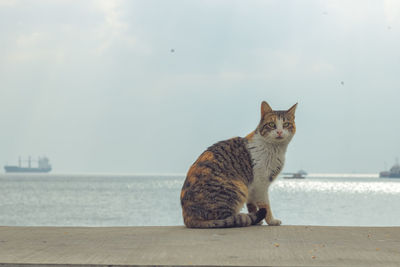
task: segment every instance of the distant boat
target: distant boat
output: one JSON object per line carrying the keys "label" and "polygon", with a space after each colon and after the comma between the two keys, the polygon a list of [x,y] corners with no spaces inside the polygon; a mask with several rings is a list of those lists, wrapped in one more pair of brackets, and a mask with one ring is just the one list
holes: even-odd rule
{"label": "distant boat", "polygon": [[287,179],[305,179],[305,177],[307,174],[307,172],[303,170],[299,170],[298,172],[294,173],[283,173],[284,175],[288,175],[290,176],[285,176],[282,178]]}
{"label": "distant boat", "polygon": [[32,161],[30,156],[28,159],[28,166],[26,167],[22,167],[21,162],[21,158],[19,158],[19,162],[17,167],[17,165],[5,165],[4,168],[7,173],[45,173],[49,172],[53,169],[52,168],[47,157],[39,157],[37,163],[38,161],[38,167],[34,167],[30,166]]}
{"label": "distant boat", "polygon": [[396,163],[393,165],[389,171],[383,171],[379,173],[379,177],[382,178],[400,178],[400,166],[398,162],[398,159],[396,159]]}

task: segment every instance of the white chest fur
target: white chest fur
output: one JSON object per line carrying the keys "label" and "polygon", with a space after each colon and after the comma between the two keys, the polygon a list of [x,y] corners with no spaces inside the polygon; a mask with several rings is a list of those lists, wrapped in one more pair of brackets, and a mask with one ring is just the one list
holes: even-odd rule
{"label": "white chest fur", "polygon": [[265,202],[267,199],[267,193],[269,185],[272,183],[283,168],[287,146],[287,144],[273,144],[265,142],[262,136],[256,135],[248,142],[248,148],[254,164],[253,169],[254,178],[253,181],[249,186],[249,196],[248,202]]}

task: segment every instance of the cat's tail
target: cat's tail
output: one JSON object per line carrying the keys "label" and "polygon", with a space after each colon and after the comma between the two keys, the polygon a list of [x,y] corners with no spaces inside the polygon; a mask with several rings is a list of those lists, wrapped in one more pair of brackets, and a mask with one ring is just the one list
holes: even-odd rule
{"label": "cat's tail", "polygon": [[242,213],[236,214],[227,218],[219,220],[195,220],[185,221],[185,225],[189,228],[221,228],[240,227],[244,227],[257,224],[263,220],[266,216],[267,212],[265,208],[261,208],[255,213],[247,213],[249,214]]}

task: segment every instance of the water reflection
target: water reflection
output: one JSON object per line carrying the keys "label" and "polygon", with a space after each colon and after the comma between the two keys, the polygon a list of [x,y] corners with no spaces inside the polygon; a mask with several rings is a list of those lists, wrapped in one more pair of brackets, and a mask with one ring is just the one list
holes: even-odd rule
{"label": "water reflection", "polygon": [[400,181],[395,180],[391,179],[362,179],[356,178],[351,180],[335,179],[325,179],[323,180],[315,178],[308,178],[310,179],[298,180],[279,180],[271,186],[271,190],[284,190],[289,192],[300,191],[306,192],[315,191],[343,192],[352,193],[362,193],[385,194],[400,194]]}

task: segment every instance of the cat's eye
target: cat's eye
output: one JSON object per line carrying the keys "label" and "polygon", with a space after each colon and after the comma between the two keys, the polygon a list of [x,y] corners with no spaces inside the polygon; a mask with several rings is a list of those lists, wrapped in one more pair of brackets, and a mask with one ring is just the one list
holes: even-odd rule
{"label": "cat's eye", "polygon": [[268,126],[272,128],[276,128],[276,124],[274,122],[270,122],[269,121]]}
{"label": "cat's eye", "polygon": [[283,125],[284,128],[288,128],[291,124],[290,122],[284,122]]}

